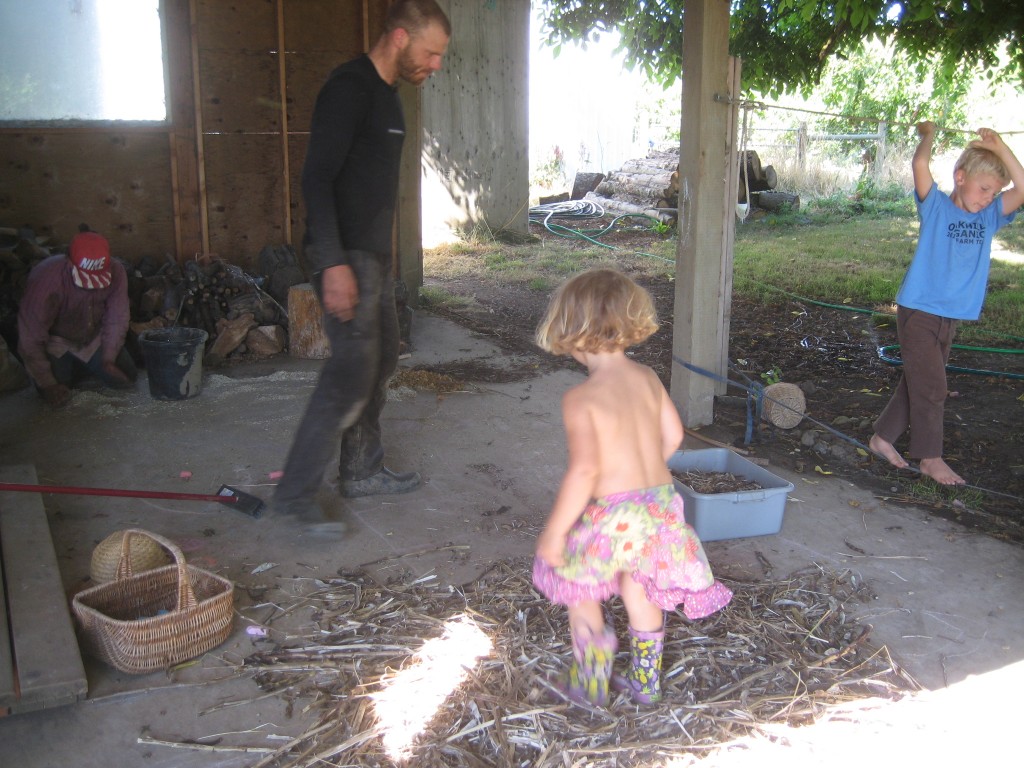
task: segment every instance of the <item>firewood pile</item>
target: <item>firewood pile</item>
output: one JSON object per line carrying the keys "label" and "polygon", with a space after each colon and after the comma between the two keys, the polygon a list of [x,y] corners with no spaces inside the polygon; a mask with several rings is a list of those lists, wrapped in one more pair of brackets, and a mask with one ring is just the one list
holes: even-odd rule
{"label": "firewood pile", "polygon": [[[642,214],[656,218],[668,224],[674,224],[678,215],[680,186],[679,171],[679,149],[650,150],[646,157],[626,161],[619,170],[610,174],[582,198],[598,204],[609,212],[624,214]],[[786,204],[799,208],[798,196],[773,191],[778,186],[778,177],[773,165],[763,165],[756,151],[747,150],[740,153],[739,187],[737,193],[737,203],[744,204],[750,198],[754,205],[769,210],[778,210]]]}
{"label": "firewood pile", "polygon": [[133,270],[129,280],[132,314],[131,330],[137,335],[146,330],[174,325],[198,328],[206,331],[210,339],[204,360],[214,366],[230,356],[254,355],[263,357],[279,353],[287,347],[287,309],[262,288],[267,277],[250,275],[238,267],[217,259],[189,261],[182,265],[169,261],[159,266],[146,259]]}
{"label": "firewood pile", "polygon": [[609,212],[621,214],[644,214],[670,224],[675,222],[677,215],[679,184],[679,150],[667,151],[651,150],[646,157],[626,161],[621,168],[605,177],[593,191],[587,193],[584,198],[600,205]]}

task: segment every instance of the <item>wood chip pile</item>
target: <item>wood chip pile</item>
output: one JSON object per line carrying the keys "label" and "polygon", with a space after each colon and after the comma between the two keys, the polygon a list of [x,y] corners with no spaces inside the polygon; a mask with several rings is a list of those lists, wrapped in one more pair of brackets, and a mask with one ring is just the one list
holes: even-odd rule
{"label": "wood chip pile", "polygon": [[[606,710],[569,704],[557,697],[547,681],[566,671],[571,652],[565,610],[544,600],[532,587],[528,559],[498,563],[476,581],[458,589],[432,584],[432,577],[382,585],[359,573],[323,581],[294,581],[291,585],[314,584],[316,588],[291,596],[293,607],[276,597],[280,616],[312,608],[313,625],[306,636],[264,641],[267,647],[246,659],[246,666],[266,691],[285,698],[296,708],[319,713],[316,722],[301,736],[264,756],[255,766],[395,766],[383,747],[373,699],[451,617],[467,615],[493,640],[494,651],[472,667],[467,681],[446,699],[416,739],[405,764],[419,766],[598,766],[659,764],[671,757],[692,759],[723,743],[758,733],[761,727],[808,724],[831,705],[867,698],[898,699],[919,686],[891,660],[886,649],[869,645],[870,626],[854,622],[845,606],[872,597],[863,582],[851,571],[835,572],[813,565],[782,580],[755,584],[725,582],[736,594],[730,606],[712,617],[690,623],[677,612],[668,614],[664,669],[664,699],[660,704],[640,708],[619,695]],[[626,619],[619,600],[608,604],[623,647]]]}

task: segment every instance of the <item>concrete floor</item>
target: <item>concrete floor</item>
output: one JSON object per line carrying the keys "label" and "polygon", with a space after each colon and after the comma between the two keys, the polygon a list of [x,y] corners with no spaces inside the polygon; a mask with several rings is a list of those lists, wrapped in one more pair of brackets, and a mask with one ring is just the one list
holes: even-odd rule
{"label": "concrete floor", "polygon": [[[286,522],[271,516],[255,520],[217,503],[58,495],[44,495],[63,581],[70,594],[86,586],[93,546],[111,532],[132,526],[155,531],[178,542],[190,563],[219,573],[235,581],[237,620],[232,637],[200,664],[173,675],[128,676],[86,658],[89,698],[75,705],[0,718],[0,764],[12,766],[249,766],[259,756],[191,751],[138,743],[139,736],[180,740],[255,729],[245,741],[278,746],[277,738],[304,732],[312,716],[287,718],[283,701],[261,697],[253,681],[229,676],[230,668],[254,648],[245,628],[266,614],[257,597],[267,588],[295,589],[301,579],[331,576],[366,564],[383,579],[400,572],[456,584],[471,580],[497,558],[530,554],[564,468],[564,441],[559,412],[560,396],[581,374],[561,370],[521,382],[476,386],[442,396],[429,392],[397,391],[385,414],[389,466],[417,470],[427,481],[420,491],[405,496],[359,499],[338,507],[352,528],[344,541],[331,543],[304,537]],[[847,482],[827,476],[801,476],[768,467],[796,485],[787,502],[783,530],[777,535],[706,543],[716,574],[738,580],[780,578],[811,564],[858,572],[878,598],[853,610],[874,628],[873,643],[887,645],[895,659],[927,688],[937,690],[982,673],[1000,689],[1024,654],[1024,618],[1019,589],[1024,579],[1024,551],[932,517],[921,510],[887,504]],[[42,484],[214,493],[224,483],[269,500],[273,473],[280,469],[296,423],[314,383],[319,362],[285,359],[207,371],[200,396],[182,402],[151,399],[144,375],[135,392],[79,391],[65,410],[49,411],[30,390],[0,396],[0,465],[33,464]],[[460,327],[426,314],[415,316],[410,366],[458,360],[500,366],[518,362]],[[709,448],[691,435],[684,448]]]}

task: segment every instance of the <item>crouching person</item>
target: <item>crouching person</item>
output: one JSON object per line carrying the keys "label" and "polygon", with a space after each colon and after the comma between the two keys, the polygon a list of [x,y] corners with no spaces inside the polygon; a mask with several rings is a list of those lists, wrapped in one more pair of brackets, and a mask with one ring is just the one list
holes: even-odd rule
{"label": "crouching person", "polygon": [[52,255],[36,265],[30,273],[18,312],[18,350],[26,369],[43,399],[52,407],[61,407],[71,399],[71,387],[91,375],[112,388],[132,388],[137,377],[137,368],[124,345],[130,317],[126,272],[122,265],[111,258],[108,240],[97,233],[83,230],[72,239],[67,254]]}

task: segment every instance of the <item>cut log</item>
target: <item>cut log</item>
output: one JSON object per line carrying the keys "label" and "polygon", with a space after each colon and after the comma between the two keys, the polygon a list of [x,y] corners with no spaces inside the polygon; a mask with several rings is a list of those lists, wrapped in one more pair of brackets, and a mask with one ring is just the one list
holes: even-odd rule
{"label": "cut log", "polygon": [[673,208],[659,210],[648,205],[636,204],[612,198],[605,198],[595,192],[586,194],[585,200],[591,200],[601,206],[608,212],[614,214],[641,214],[646,215],[665,223],[674,224],[678,216],[677,209]]}
{"label": "cut log", "polygon": [[568,192],[563,192],[552,195],[539,197],[538,202],[541,205],[549,205],[568,201],[570,197]]}
{"label": "cut log", "polygon": [[330,343],[324,332],[322,310],[319,300],[311,284],[303,283],[291,287],[288,294],[289,348],[291,356],[303,359],[327,359],[330,355]]}
{"label": "cut log", "polygon": [[598,185],[595,190],[600,194],[607,196],[614,196],[623,193],[649,199],[667,198],[678,194],[678,181],[673,182],[672,173],[666,172],[659,174],[635,174],[618,172]]}
{"label": "cut log", "polygon": [[220,363],[240,346],[245,339],[249,331],[257,325],[252,313],[246,313],[240,316],[230,320],[223,318],[217,321],[217,335],[206,354],[205,360],[211,365],[216,365]]}
{"label": "cut log", "polygon": [[799,210],[800,206],[800,199],[798,195],[774,191],[763,191],[752,195],[757,206],[766,210],[777,212],[786,209]]}
{"label": "cut log", "polygon": [[652,173],[665,170],[677,172],[680,160],[678,150],[666,151],[651,150],[646,157],[626,160],[621,167],[621,172],[629,173],[644,172]]}
{"label": "cut log", "polygon": [[281,353],[287,344],[287,333],[280,325],[264,325],[250,330],[245,339],[245,344],[248,351],[262,357],[269,357]]}

